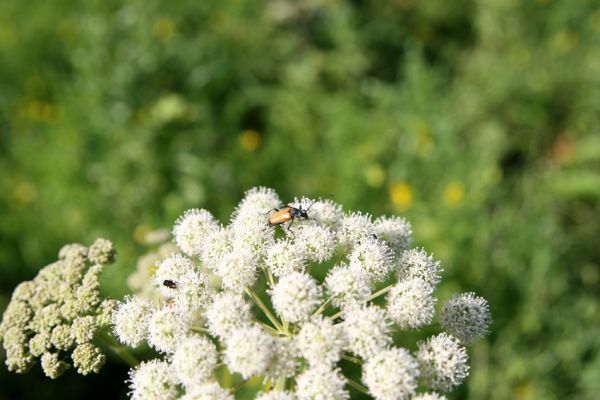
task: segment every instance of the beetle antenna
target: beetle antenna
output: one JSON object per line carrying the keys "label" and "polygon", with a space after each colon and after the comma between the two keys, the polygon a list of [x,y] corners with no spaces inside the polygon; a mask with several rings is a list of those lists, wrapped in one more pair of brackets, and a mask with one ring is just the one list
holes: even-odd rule
{"label": "beetle antenna", "polygon": [[[318,199],[313,201],[310,205],[305,211],[305,212],[309,212],[307,211],[317,202],[322,200],[322,197],[321,197]],[[330,194],[325,197],[328,197],[333,196],[333,194]]]}

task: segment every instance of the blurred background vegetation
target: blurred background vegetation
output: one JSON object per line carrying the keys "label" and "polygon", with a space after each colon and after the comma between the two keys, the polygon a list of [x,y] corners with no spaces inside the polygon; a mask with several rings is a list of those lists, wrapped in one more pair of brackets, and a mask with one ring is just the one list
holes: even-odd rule
{"label": "blurred background vegetation", "polygon": [[[442,260],[446,275],[438,297],[443,301],[454,291],[474,291],[489,299],[494,317],[493,334],[470,349],[472,372],[467,384],[452,398],[487,399],[593,399],[600,388],[600,110],[600,4],[592,0],[428,0],[362,1],[322,0],[222,1],[95,0],[83,2],[2,0],[0,10],[0,310],[5,306],[13,288],[52,260],[63,243],[75,241],[89,244],[97,236],[112,238],[120,252],[119,264],[105,271],[106,295],[120,296],[128,291],[125,281],[134,268],[136,257],[146,251],[140,240],[150,230],[167,227],[188,207],[205,207],[225,221],[245,190],[258,184],[275,188],[284,199],[330,193],[349,210],[403,215],[413,223],[415,239]],[[81,377],[69,372],[57,383],[43,378],[38,369],[21,377],[0,368],[0,399],[108,396],[125,397],[126,367],[113,359],[97,377]]]}

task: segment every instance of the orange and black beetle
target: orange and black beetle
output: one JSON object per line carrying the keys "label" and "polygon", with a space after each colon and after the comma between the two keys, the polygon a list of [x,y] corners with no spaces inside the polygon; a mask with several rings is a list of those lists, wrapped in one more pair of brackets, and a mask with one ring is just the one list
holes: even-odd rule
{"label": "orange and black beetle", "polygon": [[280,209],[275,208],[269,211],[277,211],[269,217],[268,224],[271,226],[280,225],[290,221],[290,224],[287,229],[289,230],[293,222],[296,218],[302,220],[309,219],[308,213],[309,209],[319,200],[314,200],[305,211],[301,205],[297,208],[289,205]]}

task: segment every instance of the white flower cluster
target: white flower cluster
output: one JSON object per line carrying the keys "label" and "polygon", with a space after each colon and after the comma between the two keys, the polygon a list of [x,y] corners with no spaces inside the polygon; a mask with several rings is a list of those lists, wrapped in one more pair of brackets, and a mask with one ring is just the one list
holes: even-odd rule
{"label": "white flower cluster", "polygon": [[[260,187],[249,190],[236,208],[228,225],[224,226],[206,210],[188,210],[177,220],[172,231],[176,245],[171,252],[160,251],[147,257],[135,273],[135,285],[139,293],[122,301],[112,314],[113,330],[120,343],[133,347],[146,343],[160,355],[131,369],[129,381],[132,399],[233,399],[236,389],[261,377],[262,388],[255,397],[260,400],[347,400],[352,392],[368,394],[376,400],[445,399],[443,395],[428,390],[451,391],[465,379],[469,370],[466,350],[463,346],[486,334],[491,320],[486,300],[470,294],[458,295],[446,303],[438,319],[445,330],[421,343],[415,352],[394,345],[394,337],[405,331],[424,327],[434,322],[436,300],[434,292],[441,279],[441,264],[423,249],[411,248],[412,230],[409,222],[399,217],[380,217],[374,220],[371,215],[358,212],[344,213],[341,206],[331,200],[300,198],[286,205],[272,189]],[[51,309],[42,317],[30,316],[28,326],[59,325]],[[84,334],[91,321],[82,319],[75,324],[81,333],[71,340],[89,344],[89,337]],[[46,352],[41,363],[54,369],[62,361]],[[19,302],[19,310],[8,313],[8,321],[15,321],[14,313],[31,312]],[[77,359],[92,358],[93,349],[81,349]],[[39,338],[28,346],[44,348],[44,338]],[[344,375],[361,368],[361,377]],[[58,329],[54,342],[61,343]]]}
{"label": "white flower cluster", "polygon": [[33,280],[21,283],[15,290],[0,324],[0,337],[7,355],[6,362],[8,369],[20,373],[26,372],[39,358],[43,372],[50,378],[56,378],[72,365],[68,361],[69,356],[77,372],[83,375],[93,372],[98,372],[106,357],[92,341],[110,325],[112,313],[117,303],[113,300],[100,300],[98,276],[104,265],[114,262],[115,251],[111,242],[104,239],[98,239],[90,247],[74,244],[64,246],[59,253],[59,260],[43,268]]}
{"label": "white flower cluster", "polygon": [[[486,333],[490,320],[486,301],[469,294],[456,296],[445,305],[440,318],[446,331],[420,344],[416,353],[393,345],[393,335],[403,330],[415,330],[431,324],[435,315],[434,291],[441,279],[441,264],[422,249],[410,249],[412,230],[410,223],[399,217],[381,217],[375,220],[369,215],[358,212],[344,213],[341,206],[330,200],[297,199],[285,206],[273,190],[261,187],[249,190],[236,209],[229,225],[223,226],[206,210],[189,210],[176,221],[173,233],[179,251],[157,262],[151,279],[162,300],[156,303],[137,296],[122,302],[114,316],[115,332],[123,343],[136,347],[144,341],[166,356],[142,364],[131,372],[132,397],[142,399],[233,399],[233,391],[221,387],[216,370],[221,365],[245,380],[255,376],[263,376],[264,389],[256,395],[258,400],[348,399],[352,390],[367,393],[377,400],[445,398],[426,389],[449,391],[462,382],[468,373],[466,350],[459,342],[469,343]],[[343,375],[341,368],[346,362],[362,365],[362,383]],[[218,281],[216,289],[208,283]],[[386,296],[384,307],[378,302]],[[417,395],[419,384],[425,389]]]}

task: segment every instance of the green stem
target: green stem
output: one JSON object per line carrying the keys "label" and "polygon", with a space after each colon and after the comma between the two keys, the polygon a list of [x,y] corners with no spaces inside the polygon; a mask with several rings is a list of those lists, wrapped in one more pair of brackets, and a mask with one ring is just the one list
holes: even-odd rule
{"label": "green stem", "polygon": [[324,311],[326,307],[330,304],[334,297],[335,296],[331,296],[312,314],[313,317],[318,315]]}
{"label": "green stem", "polygon": [[359,383],[349,378],[346,378],[347,383],[352,387],[361,393],[369,395],[369,392],[367,388],[363,386]]}
{"label": "green stem", "polygon": [[127,348],[121,345],[111,336],[103,332],[98,338],[113,352],[129,365],[131,367],[137,366],[141,362],[132,354],[131,354]]}
{"label": "green stem", "polygon": [[198,333],[204,333],[208,334],[210,333],[208,329],[198,326],[196,326],[192,325],[191,330]]}
{"label": "green stem", "polygon": [[343,354],[341,356],[342,360],[343,359],[354,363],[358,365],[363,365],[363,361],[360,359],[349,355]]}
{"label": "green stem", "polygon": [[285,390],[286,382],[286,378],[284,377],[280,377],[276,379],[275,390],[278,391],[283,391]]}
{"label": "green stem", "polygon": [[[367,299],[365,302],[371,301],[378,297],[379,297],[387,293],[393,286],[394,285],[390,285],[376,292],[369,297]],[[330,319],[334,320],[338,318],[342,315],[343,315],[344,311],[341,311],[329,317]]]}
{"label": "green stem", "polygon": [[263,387],[263,391],[266,393],[270,392],[272,385],[272,378],[268,378],[265,383]]}
{"label": "green stem", "polygon": [[261,321],[257,320],[256,318],[252,318],[254,322],[258,324],[269,332],[274,335],[278,335],[282,333],[281,332],[266,324]]}
{"label": "green stem", "polygon": [[389,285],[373,294],[367,299],[367,301],[371,301],[378,297],[387,293],[393,286],[394,285]]}
{"label": "green stem", "polygon": [[263,266],[262,268],[266,278],[269,283],[272,288],[275,284],[274,278],[271,272],[267,267]]}
{"label": "green stem", "polygon": [[255,292],[248,286],[245,290],[246,292],[252,299],[255,303],[263,312],[271,322],[278,330],[283,331],[284,329],[282,325],[281,325],[270,311],[265,305]]}
{"label": "green stem", "polygon": [[343,310],[329,317],[332,320],[334,320],[338,318],[342,315],[343,315],[344,311]]}
{"label": "green stem", "polygon": [[238,391],[244,384],[248,382],[248,380],[244,380],[242,381],[233,388],[232,390],[234,393]]}

